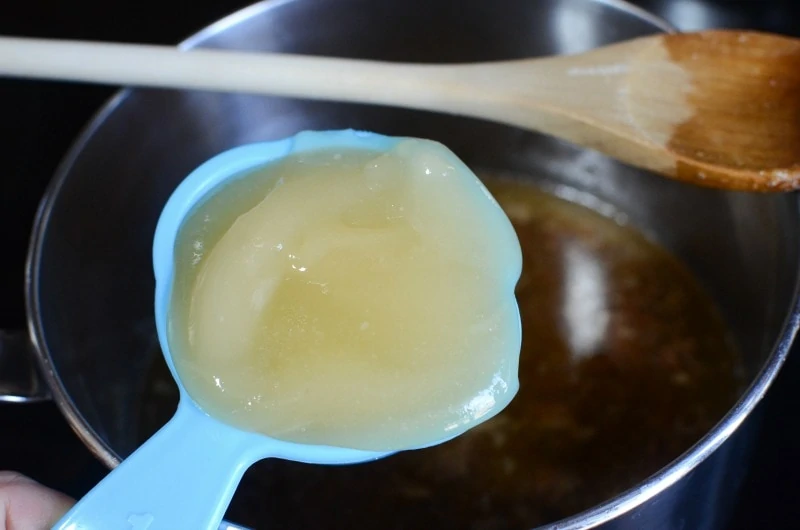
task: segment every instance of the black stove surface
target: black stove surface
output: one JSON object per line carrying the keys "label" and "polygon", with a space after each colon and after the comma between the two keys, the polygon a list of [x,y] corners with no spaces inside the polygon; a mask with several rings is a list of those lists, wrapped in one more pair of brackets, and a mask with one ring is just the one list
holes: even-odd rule
{"label": "black stove surface", "polygon": [[[114,91],[109,88],[4,79],[0,81],[0,106],[3,115],[0,130],[0,239],[0,329],[21,329],[24,325],[23,269],[29,234],[36,207],[55,168],[82,126]],[[116,0],[112,2],[93,0],[26,0],[0,3],[0,34],[174,44],[214,20],[252,2],[248,0]],[[800,429],[794,416],[800,408],[800,395],[794,387],[800,380],[800,352],[794,352],[762,405],[765,418],[757,442],[756,454],[740,500],[734,508],[736,516],[731,530],[760,528],[783,529],[796,528],[800,519],[800,460],[795,457],[800,444]],[[83,446],[52,403],[29,405],[0,404],[0,469],[13,469],[78,498],[107,472]],[[684,31],[712,27],[744,27],[800,36],[800,2],[793,0],[641,0],[634,2],[662,16]]]}

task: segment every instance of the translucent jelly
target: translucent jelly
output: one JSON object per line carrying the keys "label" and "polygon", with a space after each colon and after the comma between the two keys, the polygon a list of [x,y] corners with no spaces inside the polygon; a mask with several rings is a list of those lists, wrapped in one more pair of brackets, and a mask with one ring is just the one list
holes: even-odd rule
{"label": "translucent jelly", "polygon": [[478,179],[455,155],[439,143],[406,138],[387,152],[352,150],[294,154],[232,180],[193,210],[182,226],[175,248],[175,281],[170,309],[169,340],[176,371],[190,395],[206,413],[237,427],[287,441],[381,451],[390,451],[425,446],[457,435],[500,412],[517,393],[521,326],[514,291],[521,269],[521,253],[517,237],[507,217]]}

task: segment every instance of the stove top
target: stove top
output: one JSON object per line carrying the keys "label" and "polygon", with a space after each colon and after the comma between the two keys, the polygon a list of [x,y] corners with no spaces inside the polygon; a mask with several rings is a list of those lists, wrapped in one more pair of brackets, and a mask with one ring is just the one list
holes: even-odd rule
{"label": "stove top", "polygon": [[[0,80],[0,100],[3,106],[3,126],[0,130],[0,152],[2,163],[0,178],[0,223],[3,246],[0,275],[0,329],[21,329],[24,325],[23,268],[28,239],[37,204],[60,159],[84,124],[114,91],[110,88],[14,80]],[[220,17],[249,4],[252,0],[196,0],[188,3],[175,0],[74,0],[65,3],[48,0],[28,0],[0,4],[0,34],[173,44]],[[765,415],[751,469],[744,470],[746,481],[731,530],[759,528],[794,528],[800,517],[800,504],[796,500],[800,491],[800,460],[793,458],[800,445],[800,431],[794,419],[800,406],[800,394],[794,389],[800,376],[800,351],[791,354],[768,397],[760,405]],[[52,403],[31,405],[0,404],[0,421],[5,436],[0,437],[0,469],[16,469],[50,486],[79,498],[107,472],[84,447]],[[682,30],[722,27],[760,29],[800,37],[800,4],[794,0],[641,0],[633,2],[664,17]]]}

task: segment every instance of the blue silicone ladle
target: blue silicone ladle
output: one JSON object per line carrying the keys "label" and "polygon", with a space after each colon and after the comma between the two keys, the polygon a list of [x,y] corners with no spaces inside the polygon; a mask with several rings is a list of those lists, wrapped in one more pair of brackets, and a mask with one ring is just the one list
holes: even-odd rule
{"label": "blue silicone ladle", "polygon": [[[82,498],[53,528],[60,530],[216,530],[243,474],[254,462],[271,457],[308,463],[327,464],[345,464],[375,460],[392,454],[335,447],[290,443],[230,426],[204,413],[185,390],[175,369],[167,337],[167,325],[174,271],[174,245],[183,220],[197,204],[223,184],[256,168],[289,155],[323,149],[363,149],[381,152],[389,151],[403,139],[350,130],[317,132],[306,131],[284,140],[246,145],[219,154],[196,169],[176,188],[163,210],[156,228],[153,247],[153,263],[156,283],[155,300],[155,316],[159,342],[167,364],[179,388],[180,400],[173,418]],[[452,436],[425,446],[435,445],[450,440]]]}

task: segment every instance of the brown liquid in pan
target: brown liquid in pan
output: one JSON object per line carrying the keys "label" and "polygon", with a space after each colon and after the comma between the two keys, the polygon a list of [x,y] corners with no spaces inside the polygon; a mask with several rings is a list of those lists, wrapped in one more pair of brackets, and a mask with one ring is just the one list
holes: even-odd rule
{"label": "brown liquid in pan", "polygon": [[[702,437],[732,405],[739,391],[739,358],[713,302],[681,263],[636,232],[590,210],[513,181],[491,179],[486,182],[515,225],[524,252],[523,274],[517,290],[523,322],[523,347],[520,366],[520,392],[503,413],[457,439],[435,448],[397,454],[378,462],[336,467],[272,460],[260,462],[247,471],[225,518],[258,529],[423,529],[522,530],[570,516],[632,486],[670,462]],[[177,392],[161,357],[157,357],[142,409],[142,441],[168,420],[177,402]]]}

